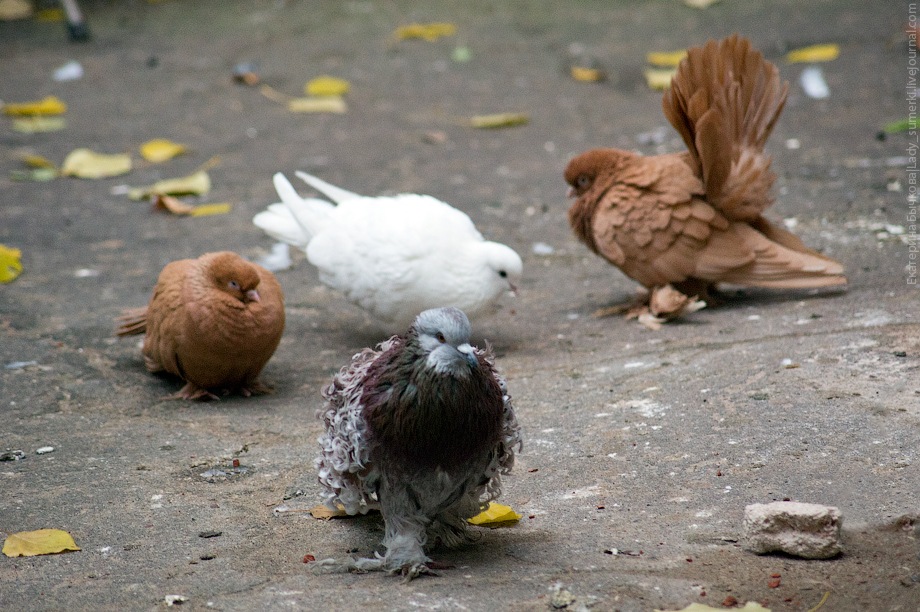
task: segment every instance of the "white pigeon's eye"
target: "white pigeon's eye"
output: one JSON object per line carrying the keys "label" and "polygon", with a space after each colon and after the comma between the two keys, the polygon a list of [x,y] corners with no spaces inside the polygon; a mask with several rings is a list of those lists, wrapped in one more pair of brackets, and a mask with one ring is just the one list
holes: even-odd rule
{"label": "white pigeon's eye", "polygon": [[239,283],[233,280],[232,280],[228,282],[228,287],[233,290],[238,291],[241,289]]}
{"label": "white pigeon's eye", "polygon": [[436,335],[436,339],[441,343],[446,343],[446,339],[442,332],[438,332]]}
{"label": "white pigeon's eye", "polygon": [[498,274],[501,278],[507,278],[508,275],[506,271],[504,270],[500,270],[499,269]]}

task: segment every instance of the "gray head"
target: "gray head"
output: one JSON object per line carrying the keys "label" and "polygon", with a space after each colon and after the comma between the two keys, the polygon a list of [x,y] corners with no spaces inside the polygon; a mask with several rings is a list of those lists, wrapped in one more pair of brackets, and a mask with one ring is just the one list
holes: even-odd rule
{"label": "gray head", "polygon": [[452,307],[425,310],[417,316],[411,328],[417,333],[419,345],[427,356],[426,365],[439,373],[446,373],[456,376],[466,376],[472,368],[479,366],[474,347],[469,344],[471,328],[468,318],[462,310]]}

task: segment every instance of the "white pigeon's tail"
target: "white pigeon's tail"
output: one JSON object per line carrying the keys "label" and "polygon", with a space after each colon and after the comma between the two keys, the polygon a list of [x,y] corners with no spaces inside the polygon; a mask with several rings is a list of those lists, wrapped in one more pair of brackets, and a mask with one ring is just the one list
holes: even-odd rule
{"label": "white pigeon's tail", "polygon": [[296,171],[295,174],[305,182],[312,187],[323,194],[337,204],[350,199],[360,198],[360,195],[340,188],[330,184],[316,177],[301,171]]}
{"label": "white pigeon's tail", "polygon": [[274,174],[273,181],[281,202],[270,205],[266,210],[259,213],[253,218],[253,223],[271,237],[304,250],[312,238],[326,226],[329,216],[335,207],[326,201],[315,198],[303,198],[299,196],[285,176],[281,172]]}

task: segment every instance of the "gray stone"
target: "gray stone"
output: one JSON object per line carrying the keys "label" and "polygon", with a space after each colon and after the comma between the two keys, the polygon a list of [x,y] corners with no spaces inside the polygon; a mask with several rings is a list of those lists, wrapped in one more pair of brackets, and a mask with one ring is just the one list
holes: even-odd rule
{"label": "gray stone", "polygon": [[763,554],[777,551],[809,559],[825,559],[834,557],[841,552],[840,535],[842,516],[837,508],[823,505],[794,502],[774,502],[767,504],[753,504],[745,507],[743,544],[746,549],[758,554]]}

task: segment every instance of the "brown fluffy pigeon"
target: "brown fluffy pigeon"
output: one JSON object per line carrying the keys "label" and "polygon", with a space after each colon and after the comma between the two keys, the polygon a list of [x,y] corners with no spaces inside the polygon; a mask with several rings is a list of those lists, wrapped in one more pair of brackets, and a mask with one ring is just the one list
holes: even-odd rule
{"label": "brown fluffy pigeon", "polygon": [[197,259],[187,259],[170,262],[161,272],[148,307],[127,311],[120,319],[121,324],[117,331],[120,336],[145,333],[143,352],[146,368],[152,372],[166,371],[183,379],[186,385],[168,399],[218,399],[212,391],[237,390],[244,395],[271,391],[257,379],[259,374],[279,344],[285,321],[282,289],[272,273],[232,252],[206,253]]}
{"label": "brown fluffy pigeon", "polygon": [[495,371],[492,351],[476,349],[468,343],[471,331],[467,316],[458,308],[441,308],[422,311],[404,336],[394,336],[376,347],[359,352],[322,393],[328,404],[318,413],[325,426],[316,465],[328,507],[342,506],[348,514],[366,513],[369,509],[380,509],[385,523],[384,556],[340,562],[330,559],[321,563],[359,570],[380,569],[412,578],[433,568],[424,551],[427,545],[455,546],[470,539],[466,520],[482,511],[501,491],[501,475],[509,473],[521,444],[520,431],[503,378]]}
{"label": "brown fluffy pigeon", "polygon": [[573,158],[564,172],[572,195],[577,197],[569,211],[569,222],[580,241],[650,290],[670,284],[684,294],[706,297],[718,282],[772,288],[809,288],[846,284],[840,263],[806,247],[796,236],[767,220],[761,213],[773,202],[769,191],[775,179],[763,147],[785,103],[789,84],[781,82],[776,67],[750,46],[750,41],[735,35],[721,41],[710,40],[705,46],[689,49],[663,99],[664,113],[688,146],[687,152],[649,156],[616,149],[593,149]]}

